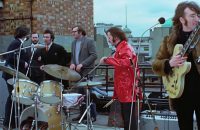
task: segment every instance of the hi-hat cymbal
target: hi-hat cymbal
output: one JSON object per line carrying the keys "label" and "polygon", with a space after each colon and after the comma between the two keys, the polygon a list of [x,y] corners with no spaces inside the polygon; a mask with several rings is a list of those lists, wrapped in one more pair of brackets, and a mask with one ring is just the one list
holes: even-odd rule
{"label": "hi-hat cymbal", "polygon": [[84,82],[80,82],[75,84],[75,86],[82,87],[90,86],[94,86],[101,85],[107,83],[104,81],[88,81]]}
{"label": "hi-hat cymbal", "polygon": [[[16,76],[16,70],[12,68],[5,66],[0,65],[0,70],[4,71],[4,72],[9,74],[12,75]],[[22,73],[20,71],[18,74],[18,78],[25,79],[29,79],[29,77],[28,77]]]}
{"label": "hi-hat cymbal", "polygon": [[68,80],[72,81],[76,81],[80,79],[81,77],[76,71],[72,70],[67,67],[62,66],[55,64],[51,64],[47,65],[44,65],[44,66],[43,70],[50,75],[60,79]]}

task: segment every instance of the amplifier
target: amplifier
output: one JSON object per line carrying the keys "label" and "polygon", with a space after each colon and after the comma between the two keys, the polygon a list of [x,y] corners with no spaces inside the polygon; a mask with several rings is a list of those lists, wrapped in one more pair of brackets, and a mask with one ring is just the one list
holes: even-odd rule
{"label": "amplifier", "polygon": [[[178,120],[176,114],[176,112],[170,111],[157,111],[153,110],[151,114],[149,110],[146,110],[141,112],[140,121],[140,129],[143,130],[179,130],[178,124]],[[197,130],[196,121],[194,121],[194,130]]]}

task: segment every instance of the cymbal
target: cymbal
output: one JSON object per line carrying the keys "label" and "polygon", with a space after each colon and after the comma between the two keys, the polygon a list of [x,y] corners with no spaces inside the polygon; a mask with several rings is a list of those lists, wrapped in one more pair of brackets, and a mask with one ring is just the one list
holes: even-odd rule
{"label": "cymbal", "polygon": [[[0,65],[0,70],[4,71],[6,73],[11,74],[9,75],[14,75],[15,77],[16,73],[16,70],[10,67]],[[19,71],[18,75],[19,73],[18,78],[25,79],[29,79],[29,77],[28,77],[22,73],[20,72]]]}
{"label": "cymbal", "polygon": [[[11,78],[7,80],[7,83],[11,85],[14,85],[15,78]],[[19,81],[27,81],[32,82],[32,81],[24,79],[19,79]],[[16,80],[16,82],[17,82],[17,81]],[[36,83],[35,82],[35,84],[36,84]]]}
{"label": "cymbal", "polygon": [[80,82],[75,84],[75,86],[81,87],[90,86],[94,86],[101,85],[107,83],[104,81],[88,81],[84,82]]}
{"label": "cymbal", "polygon": [[68,80],[72,81],[76,81],[80,79],[81,77],[76,71],[72,70],[67,67],[62,66],[55,64],[47,64],[49,65],[44,65],[44,66],[43,70],[50,75],[60,79]]}

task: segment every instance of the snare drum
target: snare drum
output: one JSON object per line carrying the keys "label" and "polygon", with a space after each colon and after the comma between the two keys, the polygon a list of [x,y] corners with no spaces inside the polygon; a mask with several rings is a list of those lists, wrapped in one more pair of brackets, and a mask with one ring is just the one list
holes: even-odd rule
{"label": "snare drum", "polygon": [[[38,113],[37,116],[38,114],[38,122],[43,122],[46,128],[47,126],[48,128],[48,130],[60,130],[62,129],[62,125],[61,125],[62,123],[61,112],[58,112],[57,107],[58,106],[51,106],[47,104],[41,104],[43,105],[38,105],[37,109]],[[27,108],[22,112],[22,113],[20,117],[20,124],[21,126],[23,122],[31,117],[34,118],[35,116],[34,111],[35,113],[35,106],[31,106]],[[63,121],[66,122],[66,120],[63,115]],[[64,129],[66,129],[65,127],[65,123],[64,125]]]}
{"label": "snare drum", "polygon": [[16,91],[16,97],[14,94],[14,89],[12,92],[12,99],[15,101],[17,101],[18,96],[19,97],[19,101],[21,104],[30,105],[34,103],[34,94],[36,94],[38,88],[38,84],[32,81],[24,79],[18,79],[20,80],[16,82],[16,88],[20,91]]}
{"label": "snare drum", "polygon": [[51,80],[47,80],[40,83],[40,85],[39,94],[40,92],[39,96],[39,100],[42,102],[50,104],[56,104],[60,102],[61,98],[61,93],[60,86],[61,84],[59,82]]}
{"label": "snare drum", "polygon": [[80,104],[80,101],[81,103],[84,99],[84,95],[83,97],[82,94],[76,93],[69,93],[67,94],[63,94],[63,106],[67,106],[65,107],[69,108],[73,106],[77,106],[76,105]]}

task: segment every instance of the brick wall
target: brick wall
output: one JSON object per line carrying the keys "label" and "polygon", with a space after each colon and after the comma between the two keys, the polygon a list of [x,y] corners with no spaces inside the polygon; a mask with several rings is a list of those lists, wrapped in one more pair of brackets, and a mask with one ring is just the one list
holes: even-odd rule
{"label": "brick wall", "polygon": [[89,37],[94,37],[93,13],[93,0],[4,0],[4,7],[0,9],[0,35],[13,35],[13,33],[16,27],[23,24],[27,25],[29,27],[35,32],[35,31],[41,34],[42,34],[45,29],[47,28],[51,28],[57,36],[58,35],[62,36],[69,35],[70,35],[71,27],[75,25],[80,25],[84,27]]}

